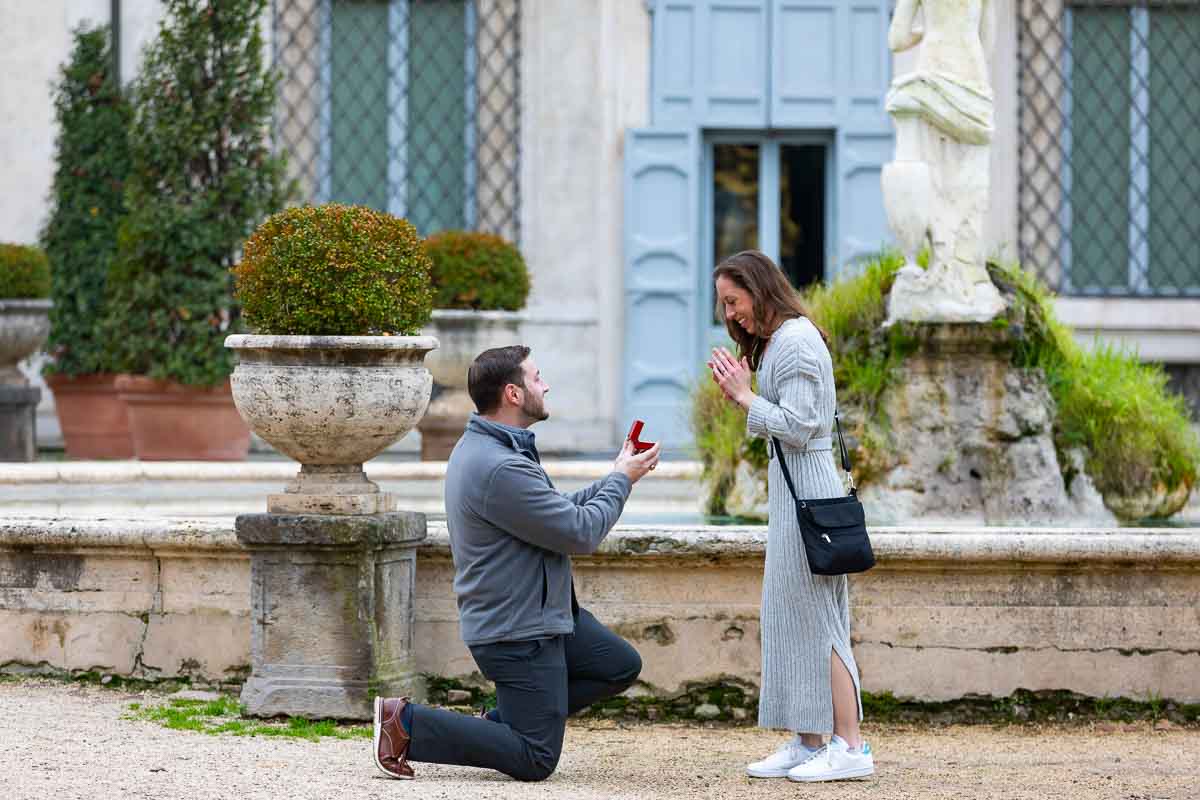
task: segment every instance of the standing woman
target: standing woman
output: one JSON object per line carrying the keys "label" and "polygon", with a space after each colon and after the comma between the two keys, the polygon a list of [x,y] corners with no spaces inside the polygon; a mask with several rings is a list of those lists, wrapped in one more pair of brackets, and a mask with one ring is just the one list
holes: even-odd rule
{"label": "standing woman", "polygon": [[[845,488],[830,453],[836,404],[832,362],[821,331],[807,318],[801,299],[780,269],[765,254],[751,249],[726,258],[714,271],[717,306],[738,349],[737,359],[724,348],[714,349],[709,368],[728,399],[747,410],[747,435],[767,438],[771,458],[768,475],[769,527],[761,611],[762,673],[759,712],[759,726],[791,730],[796,736],[771,756],[746,766],[750,777],[786,777],[798,781],[821,781],[868,776],[874,772],[873,755],[860,734],[861,702],[857,668],[851,651],[847,576],[815,576],[809,569],[794,506],[778,461],[785,458],[800,498],[824,498],[845,495]],[[751,372],[757,373],[759,394],[751,390]],[[776,452],[771,436],[782,442],[782,452]],[[833,734],[827,745],[822,737]]]}

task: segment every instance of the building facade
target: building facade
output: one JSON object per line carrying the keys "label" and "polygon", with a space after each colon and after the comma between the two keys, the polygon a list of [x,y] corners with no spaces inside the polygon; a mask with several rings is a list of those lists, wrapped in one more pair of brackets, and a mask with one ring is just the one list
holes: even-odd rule
{"label": "building facade", "polygon": [[[878,178],[894,147],[884,100],[890,80],[910,63],[887,50],[890,0],[275,0],[264,24],[282,81],[274,134],[307,201],[361,202],[408,217],[424,235],[450,227],[494,231],[518,242],[533,272],[533,288],[523,335],[551,386],[552,419],[538,428],[548,450],[596,452],[614,448],[633,417],[647,419],[648,435],[684,447],[688,388],[700,377],[707,346],[725,337],[714,316],[709,274],[721,256],[756,246],[777,260],[797,285],[836,278],[890,241]],[[1200,352],[1200,3],[994,0],[992,199],[986,232],[990,253],[1035,267],[1060,294],[1059,313],[1089,341],[1098,336],[1137,347],[1144,358],[1167,363],[1181,386],[1196,388]],[[156,0],[22,0],[0,11],[0,51],[7,67],[0,102],[0,240],[33,242],[46,211],[54,136],[49,84],[69,50],[71,29],[82,20],[119,21],[122,74],[128,80],[162,10]]]}

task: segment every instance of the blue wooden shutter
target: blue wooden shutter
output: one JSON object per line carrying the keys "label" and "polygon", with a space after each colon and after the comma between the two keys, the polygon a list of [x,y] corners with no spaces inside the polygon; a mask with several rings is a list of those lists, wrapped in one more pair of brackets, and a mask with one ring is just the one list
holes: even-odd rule
{"label": "blue wooden shutter", "polygon": [[881,171],[884,164],[891,160],[893,152],[893,137],[890,132],[856,131],[842,128],[838,132],[835,143],[837,224],[837,250],[836,255],[838,270],[843,270],[859,259],[877,254],[879,250],[893,242],[884,207],[881,185]]}
{"label": "blue wooden shutter", "polygon": [[765,81],[769,43],[767,0],[660,0],[654,4],[652,81],[653,91],[652,113],[654,124],[661,126],[698,125],[713,128],[766,127],[768,117],[768,99]]}
{"label": "blue wooden shutter", "polygon": [[698,255],[699,133],[693,130],[651,128],[626,131],[624,167],[625,351],[624,406],[627,418],[620,423],[627,426],[635,417],[646,421],[646,438],[677,448],[692,440],[687,426],[688,392],[699,363]]}
{"label": "blue wooden shutter", "polygon": [[771,122],[773,127],[835,127],[837,122],[840,75],[838,35],[844,14],[843,3],[825,1],[819,2],[798,2],[786,0],[773,0],[773,19],[771,29]]}
{"label": "blue wooden shutter", "polygon": [[880,182],[881,166],[892,158],[893,128],[883,105],[891,78],[891,61],[886,39],[890,7],[888,0],[861,0],[851,3],[828,0],[772,0],[771,128],[834,128],[837,132],[835,142],[835,229],[829,232],[835,241],[835,258],[841,268],[862,257],[876,252],[891,239],[882,202]]}
{"label": "blue wooden shutter", "polygon": [[841,126],[874,127],[890,125],[883,104],[890,80],[890,55],[886,39],[889,22],[889,4],[887,0],[859,0],[853,4],[828,0],[772,0],[771,49],[771,128],[800,128]]}

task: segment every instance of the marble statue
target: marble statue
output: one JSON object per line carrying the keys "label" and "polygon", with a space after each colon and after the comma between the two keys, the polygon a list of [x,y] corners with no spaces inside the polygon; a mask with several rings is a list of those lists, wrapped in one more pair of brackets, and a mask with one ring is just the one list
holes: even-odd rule
{"label": "marble statue", "polygon": [[[987,63],[992,49],[992,12],[990,0],[898,0],[888,35],[889,48],[896,53],[920,46],[915,71],[894,78],[885,105],[896,126],[895,159],[884,166],[881,180],[887,216],[906,259],[890,295],[888,323],[903,320],[934,322],[982,322],[994,318],[1005,306],[986,272],[983,233],[989,203],[990,145],[993,132],[993,103]],[[916,264],[916,255],[926,245],[930,256],[927,270]]]}

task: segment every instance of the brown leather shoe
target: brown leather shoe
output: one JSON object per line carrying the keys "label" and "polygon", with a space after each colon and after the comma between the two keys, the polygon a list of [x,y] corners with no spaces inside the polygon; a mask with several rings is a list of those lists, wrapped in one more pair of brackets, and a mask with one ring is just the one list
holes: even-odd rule
{"label": "brown leather shoe", "polygon": [[410,698],[391,698],[375,697],[374,702],[374,727],[373,738],[375,762],[380,771],[392,779],[413,779],[414,773],[407,760],[407,755],[411,739],[401,723],[401,715]]}

